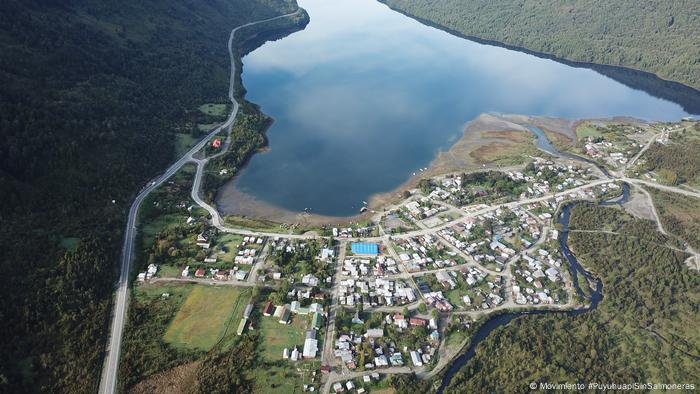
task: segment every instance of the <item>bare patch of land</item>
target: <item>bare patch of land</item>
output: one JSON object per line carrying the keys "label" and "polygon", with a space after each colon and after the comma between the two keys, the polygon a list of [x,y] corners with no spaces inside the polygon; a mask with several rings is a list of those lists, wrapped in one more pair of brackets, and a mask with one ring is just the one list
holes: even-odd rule
{"label": "bare patch of land", "polygon": [[637,217],[654,221],[656,221],[656,218],[649,204],[650,203],[648,198],[645,194],[640,191],[636,189],[632,189],[629,201],[626,203],[624,205],[625,210],[631,214]]}

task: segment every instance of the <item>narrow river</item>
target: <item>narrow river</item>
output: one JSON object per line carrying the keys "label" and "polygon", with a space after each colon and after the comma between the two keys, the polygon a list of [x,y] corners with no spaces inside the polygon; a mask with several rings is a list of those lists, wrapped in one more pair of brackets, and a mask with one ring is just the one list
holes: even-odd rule
{"label": "narrow river", "polygon": [[[571,251],[568,244],[569,232],[569,224],[571,211],[578,203],[568,203],[562,209],[557,221],[564,227],[559,237],[560,249],[569,264],[569,271],[577,294],[588,300],[588,305],[581,308],[564,312],[543,310],[502,313],[489,318],[474,334],[468,349],[451,363],[436,393],[442,394],[453,378],[474,356],[478,345],[484,340],[496,329],[509,323],[516,318],[527,315],[540,315],[548,313],[561,313],[573,317],[589,311],[595,309],[603,298],[603,284],[601,280],[585,269]],[[555,156],[595,164],[605,175],[609,176],[607,171],[596,163],[578,156],[557,150],[542,130],[534,126],[526,125],[537,137],[537,147]],[[622,195],[599,203],[603,205],[622,205],[629,200],[630,190],[629,185],[624,183]],[[583,279],[583,283],[579,283],[579,278]],[[583,290],[581,286],[585,286],[587,291]]]}

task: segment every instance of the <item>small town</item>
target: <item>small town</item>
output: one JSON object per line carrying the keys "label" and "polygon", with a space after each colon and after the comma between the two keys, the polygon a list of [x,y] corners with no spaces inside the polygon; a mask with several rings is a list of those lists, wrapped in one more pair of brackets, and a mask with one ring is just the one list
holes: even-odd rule
{"label": "small town", "polygon": [[[572,263],[562,252],[564,228],[560,220],[563,208],[571,201],[613,201],[630,192],[631,179],[624,181],[611,177],[597,164],[546,156],[533,158],[520,168],[494,169],[424,178],[415,187],[403,193],[403,198],[359,223],[344,227],[329,226],[303,233],[242,230],[213,225],[205,210],[169,197],[153,203],[158,210],[165,210],[182,222],[178,238],[155,235],[154,257],[136,279],[145,288],[183,284],[235,289],[234,325],[239,338],[253,332],[262,337],[264,358],[295,374],[303,383],[303,391],[365,393],[385,387],[389,376],[412,373],[426,379],[441,371],[462,348],[473,325],[500,311],[535,310],[569,310],[585,307],[587,302],[574,282]],[[634,165],[642,150],[629,148],[619,165]],[[595,145],[585,144],[602,153],[606,138],[599,136]],[[176,181],[171,182],[171,193],[178,190]],[[657,138],[668,138],[668,128]]]}

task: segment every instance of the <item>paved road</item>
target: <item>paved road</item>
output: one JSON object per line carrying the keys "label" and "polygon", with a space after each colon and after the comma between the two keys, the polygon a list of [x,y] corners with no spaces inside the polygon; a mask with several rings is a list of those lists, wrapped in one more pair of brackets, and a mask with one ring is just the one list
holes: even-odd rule
{"label": "paved road", "polygon": [[113,311],[110,335],[106,352],[107,352],[100,381],[99,392],[105,394],[115,393],[117,389],[117,376],[123,332],[128,304],[128,282],[133,254],[133,250],[136,233],[136,223],[138,210],[143,202],[150,193],[173,175],[185,164],[193,161],[198,162],[192,157],[196,152],[200,151],[211,138],[223,129],[230,128],[237,114],[239,106],[234,97],[235,79],[236,72],[233,49],[233,42],[235,34],[240,29],[261,23],[296,15],[299,11],[242,25],[235,28],[231,31],[228,43],[229,54],[231,63],[231,73],[229,89],[229,97],[233,105],[232,111],[226,122],[212,130],[209,134],[193,147],[182,157],[172,165],[160,176],[139,193],[130,208],[123,246],[119,280],[117,284],[115,305]]}

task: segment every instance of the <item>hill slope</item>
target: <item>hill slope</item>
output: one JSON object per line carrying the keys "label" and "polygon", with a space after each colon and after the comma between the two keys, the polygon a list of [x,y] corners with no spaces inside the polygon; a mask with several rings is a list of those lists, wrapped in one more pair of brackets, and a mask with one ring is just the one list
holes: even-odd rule
{"label": "hill slope", "polygon": [[463,34],[552,55],[569,60],[622,66],[653,73],[664,79],[680,82],[700,90],[700,46],[697,41],[700,34],[700,2],[692,0],[621,0],[617,1],[595,0],[578,1],[560,0],[380,0],[392,8],[412,16]]}
{"label": "hill slope", "polygon": [[102,2],[95,0],[8,0],[0,3],[0,140],[0,251],[0,269],[4,276],[0,297],[0,392],[95,392],[109,315],[109,307],[127,211],[136,191],[173,161],[175,131],[188,133],[205,115],[196,110],[201,103],[227,101],[229,69],[229,58],[226,46],[231,28],[244,23],[286,13],[297,9],[294,0],[173,0]]}

